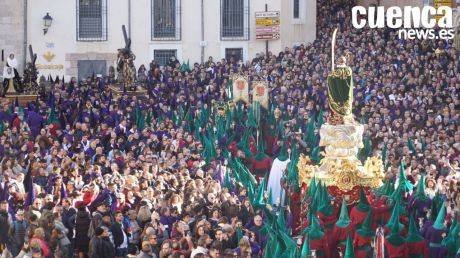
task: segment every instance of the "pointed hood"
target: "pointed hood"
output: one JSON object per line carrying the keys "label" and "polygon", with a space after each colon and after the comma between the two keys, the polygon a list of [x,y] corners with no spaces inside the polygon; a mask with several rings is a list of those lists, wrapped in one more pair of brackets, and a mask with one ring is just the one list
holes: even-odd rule
{"label": "pointed hood", "polygon": [[386,238],[387,241],[391,244],[395,246],[401,246],[405,241],[403,237],[402,238],[399,232],[400,232],[400,227],[399,229],[397,222],[390,227],[390,233]]}
{"label": "pointed hood", "polygon": [[307,192],[304,200],[308,199],[309,197],[313,197],[315,193],[317,188],[316,182],[316,178],[314,175],[310,182],[308,187],[308,191]]}
{"label": "pointed hood", "polygon": [[265,193],[266,177],[264,177],[261,181],[261,182],[258,188],[257,193],[255,197],[255,200],[253,201],[253,205],[257,207],[261,207],[265,206],[264,199]]}
{"label": "pointed hood", "polygon": [[339,219],[336,223],[336,226],[340,228],[344,228],[348,226],[350,223],[351,222],[348,215],[348,212],[345,199],[343,199],[340,213]]}
{"label": "pointed hood", "polygon": [[387,154],[388,148],[386,143],[385,143],[382,150],[381,154],[382,158],[382,162],[384,166],[386,164]]}
{"label": "pointed hood", "polygon": [[228,170],[227,170],[225,174],[225,178],[224,182],[223,187],[228,189],[230,191],[228,192],[233,192],[234,189],[233,188],[232,183],[230,178],[230,174]]}
{"label": "pointed hood", "polygon": [[455,251],[455,247],[458,240],[459,225],[457,224],[452,224],[449,230],[447,237],[445,238],[441,241],[441,245],[445,246],[451,251]]}
{"label": "pointed hood", "polygon": [[243,235],[241,227],[239,226],[237,229],[237,234],[238,244],[240,241],[243,237]]}
{"label": "pointed hood", "polygon": [[319,203],[318,211],[327,216],[332,215],[333,209],[332,205],[331,204],[331,200],[329,195],[327,191],[327,187],[323,186],[321,186],[320,191],[318,203]]}
{"label": "pointed hood", "polygon": [[442,230],[446,228],[444,224],[446,214],[445,203],[444,201],[443,201],[437,216],[436,220],[433,225],[433,229],[434,228],[438,230]]}
{"label": "pointed hood", "polygon": [[318,146],[316,147],[314,147],[311,152],[309,156],[310,160],[315,164],[319,164],[322,158],[321,159],[320,152],[320,147]]}
{"label": "pointed hood", "polygon": [[410,216],[409,217],[409,231],[406,240],[407,243],[414,243],[422,241],[426,241],[425,240],[420,234],[414,219],[412,215]]}
{"label": "pointed hood", "polygon": [[416,192],[414,195],[414,198],[418,200],[424,201],[428,199],[428,198],[425,192],[425,177],[422,173],[422,176],[420,180],[417,185]]}
{"label": "pointed hood", "polygon": [[261,134],[260,133],[259,138],[257,145],[257,152],[255,156],[254,157],[255,160],[260,161],[261,161],[267,158],[268,157],[265,153],[265,151],[263,145],[263,139]]}
{"label": "pointed hood", "polygon": [[401,159],[400,163],[400,167],[399,180],[398,188],[403,188],[401,189],[405,192],[409,192],[413,190],[413,186],[412,185],[407,179],[405,173],[404,167]]}
{"label": "pointed hood", "polygon": [[270,187],[269,192],[267,199],[266,204],[271,204],[269,205],[273,206],[272,187],[271,189]]}
{"label": "pointed hood", "polygon": [[315,113],[313,113],[311,117],[307,126],[305,138],[304,140],[307,144],[309,149],[312,150],[317,146],[317,138],[315,132]]}
{"label": "pointed hood", "polygon": [[356,231],[358,235],[359,235],[362,237],[372,237],[376,234],[375,233],[372,229],[371,225],[372,215],[372,210],[370,210],[367,215],[363,223],[360,228]]}
{"label": "pointed hood", "polygon": [[366,195],[362,186],[360,186],[360,198],[358,204],[357,203],[356,208],[361,212],[368,212],[370,209],[370,205],[367,199]]}
{"label": "pointed hood", "polygon": [[376,197],[380,197],[385,195],[389,192],[391,185],[391,183],[387,181],[385,181],[383,185],[375,191],[375,195]]}
{"label": "pointed hood", "polygon": [[396,199],[393,205],[393,209],[389,221],[386,225],[390,230],[394,225],[399,226],[399,230],[401,230],[405,227],[404,226],[403,224],[399,222],[400,216],[400,198]]}
{"label": "pointed hood", "polygon": [[440,198],[438,194],[438,192],[437,191],[432,201],[431,207],[430,210],[429,220],[433,221],[433,222],[435,221],[438,214],[439,205],[438,205],[440,202]]}
{"label": "pointed hood", "polygon": [[309,255],[311,251],[310,252],[309,238],[308,234],[307,234],[304,241],[301,251],[301,257],[307,257],[307,255]]}
{"label": "pointed hood", "polygon": [[355,254],[353,245],[352,240],[351,234],[349,232],[348,235],[346,243],[346,250],[344,255],[343,258],[355,258]]}
{"label": "pointed hood", "polygon": [[283,144],[282,146],[279,154],[277,158],[278,158],[278,160],[282,161],[282,162],[287,160],[289,157],[287,152],[287,148],[286,143],[287,139],[285,136],[283,140]]}
{"label": "pointed hood", "polygon": [[402,193],[403,189],[402,187],[399,187],[395,189],[391,194],[391,195],[388,196],[388,200],[389,199],[396,201],[396,200],[401,198],[402,197]]}
{"label": "pointed hood", "polygon": [[319,130],[324,123],[324,120],[323,107],[321,107],[318,115],[317,127]]}
{"label": "pointed hood", "polygon": [[457,226],[458,224],[458,212],[455,212],[454,216],[452,220],[452,223],[450,227],[453,228]]}
{"label": "pointed hood", "polygon": [[312,214],[310,226],[308,228],[308,232],[307,230],[310,239],[317,240],[321,239],[321,237],[323,237],[325,233],[324,232],[320,225],[319,220],[317,216]]}
{"label": "pointed hood", "polygon": [[407,145],[411,153],[415,154],[417,152],[415,147],[411,139],[409,138],[407,138]]}

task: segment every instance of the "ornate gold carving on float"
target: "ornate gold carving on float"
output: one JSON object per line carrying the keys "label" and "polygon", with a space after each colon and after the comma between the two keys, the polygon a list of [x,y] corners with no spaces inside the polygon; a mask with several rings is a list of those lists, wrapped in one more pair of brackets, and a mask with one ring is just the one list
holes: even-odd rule
{"label": "ornate gold carving on float", "polygon": [[324,156],[319,165],[313,164],[308,157],[301,155],[297,164],[299,172],[299,185],[304,183],[308,185],[313,176],[327,186],[335,186],[341,191],[350,191],[356,186],[360,185],[364,187],[375,188],[381,186],[384,175],[383,171],[384,169],[381,159],[377,157],[371,157],[366,160],[364,166],[357,158],[358,147],[362,147],[362,142],[363,126],[355,124],[341,125],[332,125],[326,124],[321,127],[320,131],[321,139],[320,146],[325,146]]}

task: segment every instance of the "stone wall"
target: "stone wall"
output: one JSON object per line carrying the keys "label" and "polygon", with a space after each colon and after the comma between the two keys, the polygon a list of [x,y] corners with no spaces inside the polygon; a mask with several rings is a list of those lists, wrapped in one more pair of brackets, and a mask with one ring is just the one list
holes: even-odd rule
{"label": "stone wall", "polygon": [[10,53],[14,53],[19,65],[18,72],[22,75],[23,71],[24,57],[24,42],[24,0],[5,1],[1,0],[0,3],[0,55],[2,50],[4,54],[2,60],[0,56],[0,74],[3,70],[3,68]]}

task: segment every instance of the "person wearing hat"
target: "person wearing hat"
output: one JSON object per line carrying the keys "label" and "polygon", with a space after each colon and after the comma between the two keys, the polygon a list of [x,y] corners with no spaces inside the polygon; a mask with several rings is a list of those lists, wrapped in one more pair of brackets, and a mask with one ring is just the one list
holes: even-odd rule
{"label": "person wearing hat", "polygon": [[331,249],[328,242],[327,236],[326,236],[324,231],[321,227],[318,219],[317,216],[313,215],[311,217],[311,222],[309,226],[305,231],[307,233],[308,237],[305,241],[309,241],[308,245],[309,243],[310,250],[316,250],[316,257],[324,257],[326,258],[331,257],[330,254]]}
{"label": "person wearing hat", "polygon": [[284,207],[284,192],[281,185],[281,178],[283,177],[283,173],[286,169],[287,166],[290,161],[289,156],[287,152],[287,146],[286,141],[287,139],[285,138],[279,155],[273,162],[270,172],[267,187],[267,191],[271,192],[272,196],[272,200],[278,203]]}
{"label": "person wearing hat", "polygon": [[372,254],[373,250],[371,244],[375,235],[375,233],[371,226],[372,220],[372,212],[371,210],[367,213],[366,217],[364,221],[354,235],[353,239],[355,251],[355,256],[358,258],[363,258],[368,257],[369,254]]}
{"label": "person wearing hat", "polygon": [[421,236],[414,219],[413,216],[410,216],[409,221],[409,230],[408,234],[406,238],[406,243],[407,247],[408,255],[411,258],[420,258],[429,257],[428,254],[428,249],[426,244],[426,240]]}
{"label": "person wearing hat", "polygon": [[360,186],[360,198],[358,204],[354,207],[352,209],[350,213],[350,219],[357,230],[358,229],[359,229],[361,225],[364,221],[366,219],[367,215],[371,209],[371,207],[369,203],[363,188],[364,187]]}
{"label": "person wearing hat", "polygon": [[447,236],[446,222],[445,217],[446,211],[445,202],[442,202],[441,206],[436,219],[433,225],[428,229],[426,238],[428,243],[429,257],[432,258],[444,258],[447,254],[447,248],[441,245],[442,240]]}
{"label": "person wearing hat", "polygon": [[407,257],[407,246],[403,237],[401,237],[400,232],[400,228],[398,224],[399,223],[395,223],[391,225],[390,229],[390,233],[389,235],[385,237],[384,245],[385,251],[386,256],[391,257]]}
{"label": "person wearing hat", "polygon": [[396,224],[397,224],[401,232],[400,232],[403,236],[407,236],[407,231],[403,223],[400,222],[401,218],[400,213],[401,215],[401,209],[405,208],[401,205],[400,200],[402,199],[399,197],[400,198],[396,198],[396,200],[393,204],[393,209],[391,215],[391,216],[388,222],[384,227],[384,235],[387,236],[391,231],[391,227]]}
{"label": "person wearing hat", "polygon": [[263,142],[261,138],[260,138],[258,143],[257,146],[257,152],[255,156],[251,156],[250,161],[250,165],[251,163],[250,169],[251,173],[255,174],[256,179],[257,179],[259,183],[270,171],[271,167],[271,161],[270,157],[266,155],[263,146]]}
{"label": "person wearing hat", "polygon": [[347,238],[346,245],[346,250],[343,256],[343,258],[353,258],[360,257],[355,255],[355,251],[353,246],[351,233],[349,233]]}
{"label": "person wearing hat", "polygon": [[353,234],[354,230],[354,227],[349,218],[345,199],[342,199],[342,204],[340,212],[339,220],[335,224],[333,229],[331,233],[331,240],[330,242],[332,246],[334,246],[336,251],[333,253],[334,257],[339,257],[338,251],[339,247],[342,253],[345,251],[347,238],[349,233]]}
{"label": "person wearing hat", "polygon": [[425,177],[426,176],[422,175],[421,179],[418,181],[416,191],[411,197],[409,203],[409,208],[416,211],[415,215],[415,219],[418,220],[421,218],[425,218],[426,216],[427,211],[431,206],[432,200],[426,195],[425,188]]}
{"label": "person wearing hat", "polygon": [[94,236],[90,241],[88,254],[89,258],[111,258],[115,257],[115,252],[111,242],[110,241],[109,236],[109,232],[108,228],[102,227],[98,227],[94,230],[95,234]]}
{"label": "person wearing hat", "polygon": [[394,190],[394,185],[389,182],[385,182],[384,185],[375,192],[375,197],[372,201],[371,209],[373,215],[372,220],[372,224],[382,226],[385,222],[389,220],[391,216],[391,206],[387,204],[388,197]]}
{"label": "person wearing hat", "polygon": [[316,213],[319,219],[321,224],[325,226],[325,231],[328,235],[332,231],[337,220],[337,212],[333,207],[331,204],[331,201],[329,193],[327,192],[327,188],[325,185],[321,185],[321,181],[318,185],[318,189],[316,197],[318,206],[317,213]]}

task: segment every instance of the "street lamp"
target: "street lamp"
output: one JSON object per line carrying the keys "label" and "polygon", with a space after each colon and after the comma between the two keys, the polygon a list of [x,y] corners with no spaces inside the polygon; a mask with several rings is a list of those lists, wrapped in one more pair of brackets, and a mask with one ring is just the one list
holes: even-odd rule
{"label": "street lamp", "polygon": [[49,14],[50,13],[46,13],[46,14],[43,18],[43,22],[44,28],[43,27],[44,36],[47,32],[49,27],[51,26],[53,19]]}

